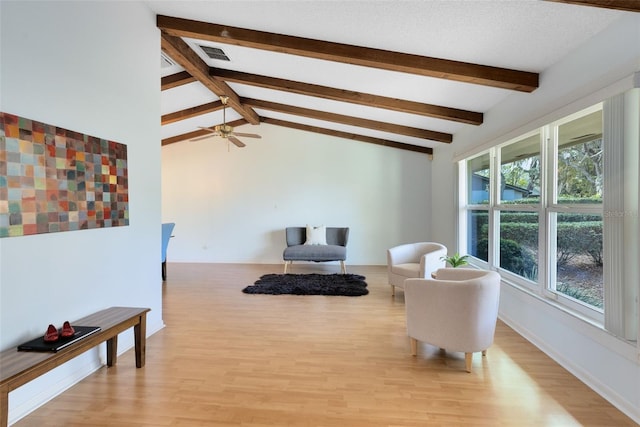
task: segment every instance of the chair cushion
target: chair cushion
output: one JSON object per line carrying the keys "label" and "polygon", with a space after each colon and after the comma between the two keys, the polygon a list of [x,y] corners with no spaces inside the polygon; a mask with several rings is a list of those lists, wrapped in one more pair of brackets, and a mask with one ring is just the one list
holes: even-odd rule
{"label": "chair cushion", "polygon": [[302,261],[313,261],[317,262],[334,261],[346,261],[346,247],[337,245],[298,245],[288,247],[283,251],[283,260]]}
{"label": "chair cushion", "polygon": [[409,278],[420,278],[420,263],[405,263],[403,264],[398,264],[391,266],[391,271],[395,274]]}

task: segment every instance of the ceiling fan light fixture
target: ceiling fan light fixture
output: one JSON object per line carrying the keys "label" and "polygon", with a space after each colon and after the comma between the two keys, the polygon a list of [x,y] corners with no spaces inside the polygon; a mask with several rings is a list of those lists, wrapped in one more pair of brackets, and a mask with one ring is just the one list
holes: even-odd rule
{"label": "ceiling fan light fixture", "polygon": [[233,132],[233,127],[229,125],[225,124],[221,124],[223,125],[216,125],[214,128],[216,132],[217,132],[224,138],[226,137]]}
{"label": "ceiling fan light fixture", "polygon": [[201,127],[201,129],[211,133],[213,135],[209,135],[192,139],[193,141],[206,138],[210,136],[219,136],[224,139],[226,139],[238,147],[241,148],[247,146],[235,136],[240,136],[260,139],[261,135],[246,133],[235,133],[233,126],[227,124],[226,119],[226,108],[229,97],[225,95],[218,96],[223,104],[223,122],[222,124],[209,127]]}

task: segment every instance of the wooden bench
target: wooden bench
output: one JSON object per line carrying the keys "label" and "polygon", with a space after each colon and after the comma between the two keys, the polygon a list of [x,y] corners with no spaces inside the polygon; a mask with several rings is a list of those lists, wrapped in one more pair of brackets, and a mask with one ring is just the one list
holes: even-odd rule
{"label": "wooden bench", "polygon": [[15,348],[0,352],[0,427],[8,427],[8,395],[11,391],[44,374],[92,348],[106,341],[107,366],[114,366],[117,361],[117,344],[118,334],[132,327],[134,328],[136,368],[142,368],[145,363],[146,329],[146,313],[151,310],[147,308],[119,307],[111,307],[78,320],[71,323],[80,326],[100,326],[101,330],[57,352],[29,352],[19,351]]}

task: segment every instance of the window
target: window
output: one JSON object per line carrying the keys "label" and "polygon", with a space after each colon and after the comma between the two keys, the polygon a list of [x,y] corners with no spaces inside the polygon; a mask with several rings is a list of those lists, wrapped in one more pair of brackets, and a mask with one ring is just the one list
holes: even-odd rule
{"label": "window", "polygon": [[467,202],[472,205],[475,204],[489,204],[490,183],[489,166],[490,159],[488,153],[472,159],[467,162],[467,169],[469,172],[467,184],[468,192]]}
{"label": "window", "polygon": [[553,174],[553,185],[549,186],[549,196],[548,222],[550,231],[551,252],[555,252],[555,256],[550,258],[550,279],[548,285],[548,290],[577,303],[601,312],[603,307],[603,266],[602,211],[604,164],[602,103],[555,123],[550,127],[549,156],[555,158],[555,167],[550,170]]}
{"label": "window", "polygon": [[486,262],[488,261],[489,225],[487,210],[469,210],[467,213],[467,222],[469,230],[467,245],[469,254]]}
{"label": "window", "polygon": [[490,158],[489,153],[470,159],[466,163],[467,177],[466,186],[467,190],[466,203],[470,208],[467,212],[466,224],[468,229],[467,242],[468,253],[477,258],[484,261],[488,261],[489,215],[488,207],[490,199],[491,189],[490,162]]}
{"label": "window", "polygon": [[500,215],[499,238],[499,267],[528,280],[537,281],[538,277],[538,251],[539,229],[539,216],[537,212],[515,211],[501,211]]}
{"label": "window", "polygon": [[538,275],[538,260],[541,170],[541,137],[540,132],[536,131],[500,147],[497,151],[500,166],[497,181],[499,185],[499,201],[494,209],[499,213],[497,229],[499,238],[495,240],[498,253],[499,262],[495,263],[502,269],[529,281],[537,281]]}
{"label": "window", "polygon": [[638,187],[639,165],[637,139],[640,126],[640,91],[635,89],[612,100],[598,104],[540,128],[460,162],[461,184],[460,215],[461,251],[472,256],[472,263],[498,270],[506,282],[531,290],[541,296],[605,324],[607,329],[628,339],[637,339],[637,307],[625,303],[631,298],[637,298],[639,274],[638,262],[627,264],[627,253],[638,253]]}
{"label": "window", "polygon": [[602,216],[571,213],[552,213],[550,220],[555,226],[554,240],[556,255],[552,261],[555,266],[553,273],[554,280],[550,281],[550,289],[579,303],[585,304],[601,310],[603,306],[603,252],[602,229]]}
{"label": "window", "polygon": [[541,176],[540,159],[540,146],[541,142],[539,132],[536,133],[510,144],[500,148],[500,203],[505,204],[539,204]]}
{"label": "window", "polygon": [[602,204],[603,178],[602,114],[601,105],[597,111],[579,117],[557,126],[557,166],[556,170],[557,202],[563,204],[574,204],[579,203]]}

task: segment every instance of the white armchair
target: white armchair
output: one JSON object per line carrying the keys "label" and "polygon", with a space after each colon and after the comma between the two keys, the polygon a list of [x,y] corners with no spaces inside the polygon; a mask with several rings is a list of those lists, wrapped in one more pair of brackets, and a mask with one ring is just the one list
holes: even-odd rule
{"label": "white armchair", "polygon": [[395,295],[395,286],[404,290],[404,281],[408,278],[429,278],[432,272],[445,266],[445,262],[441,258],[447,256],[447,248],[442,244],[431,242],[419,242],[400,245],[387,250],[388,272],[388,280],[392,290],[392,295]]}
{"label": "white armchair", "polygon": [[480,351],[484,357],[487,349],[493,342],[498,312],[500,288],[500,276],[497,272],[464,268],[443,268],[436,271],[436,279],[408,279],[405,283],[405,296],[407,331],[410,338],[412,355],[417,355],[417,341],[425,342],[449,351],[465,352],[466,371],[471,373],[472,353]]}

